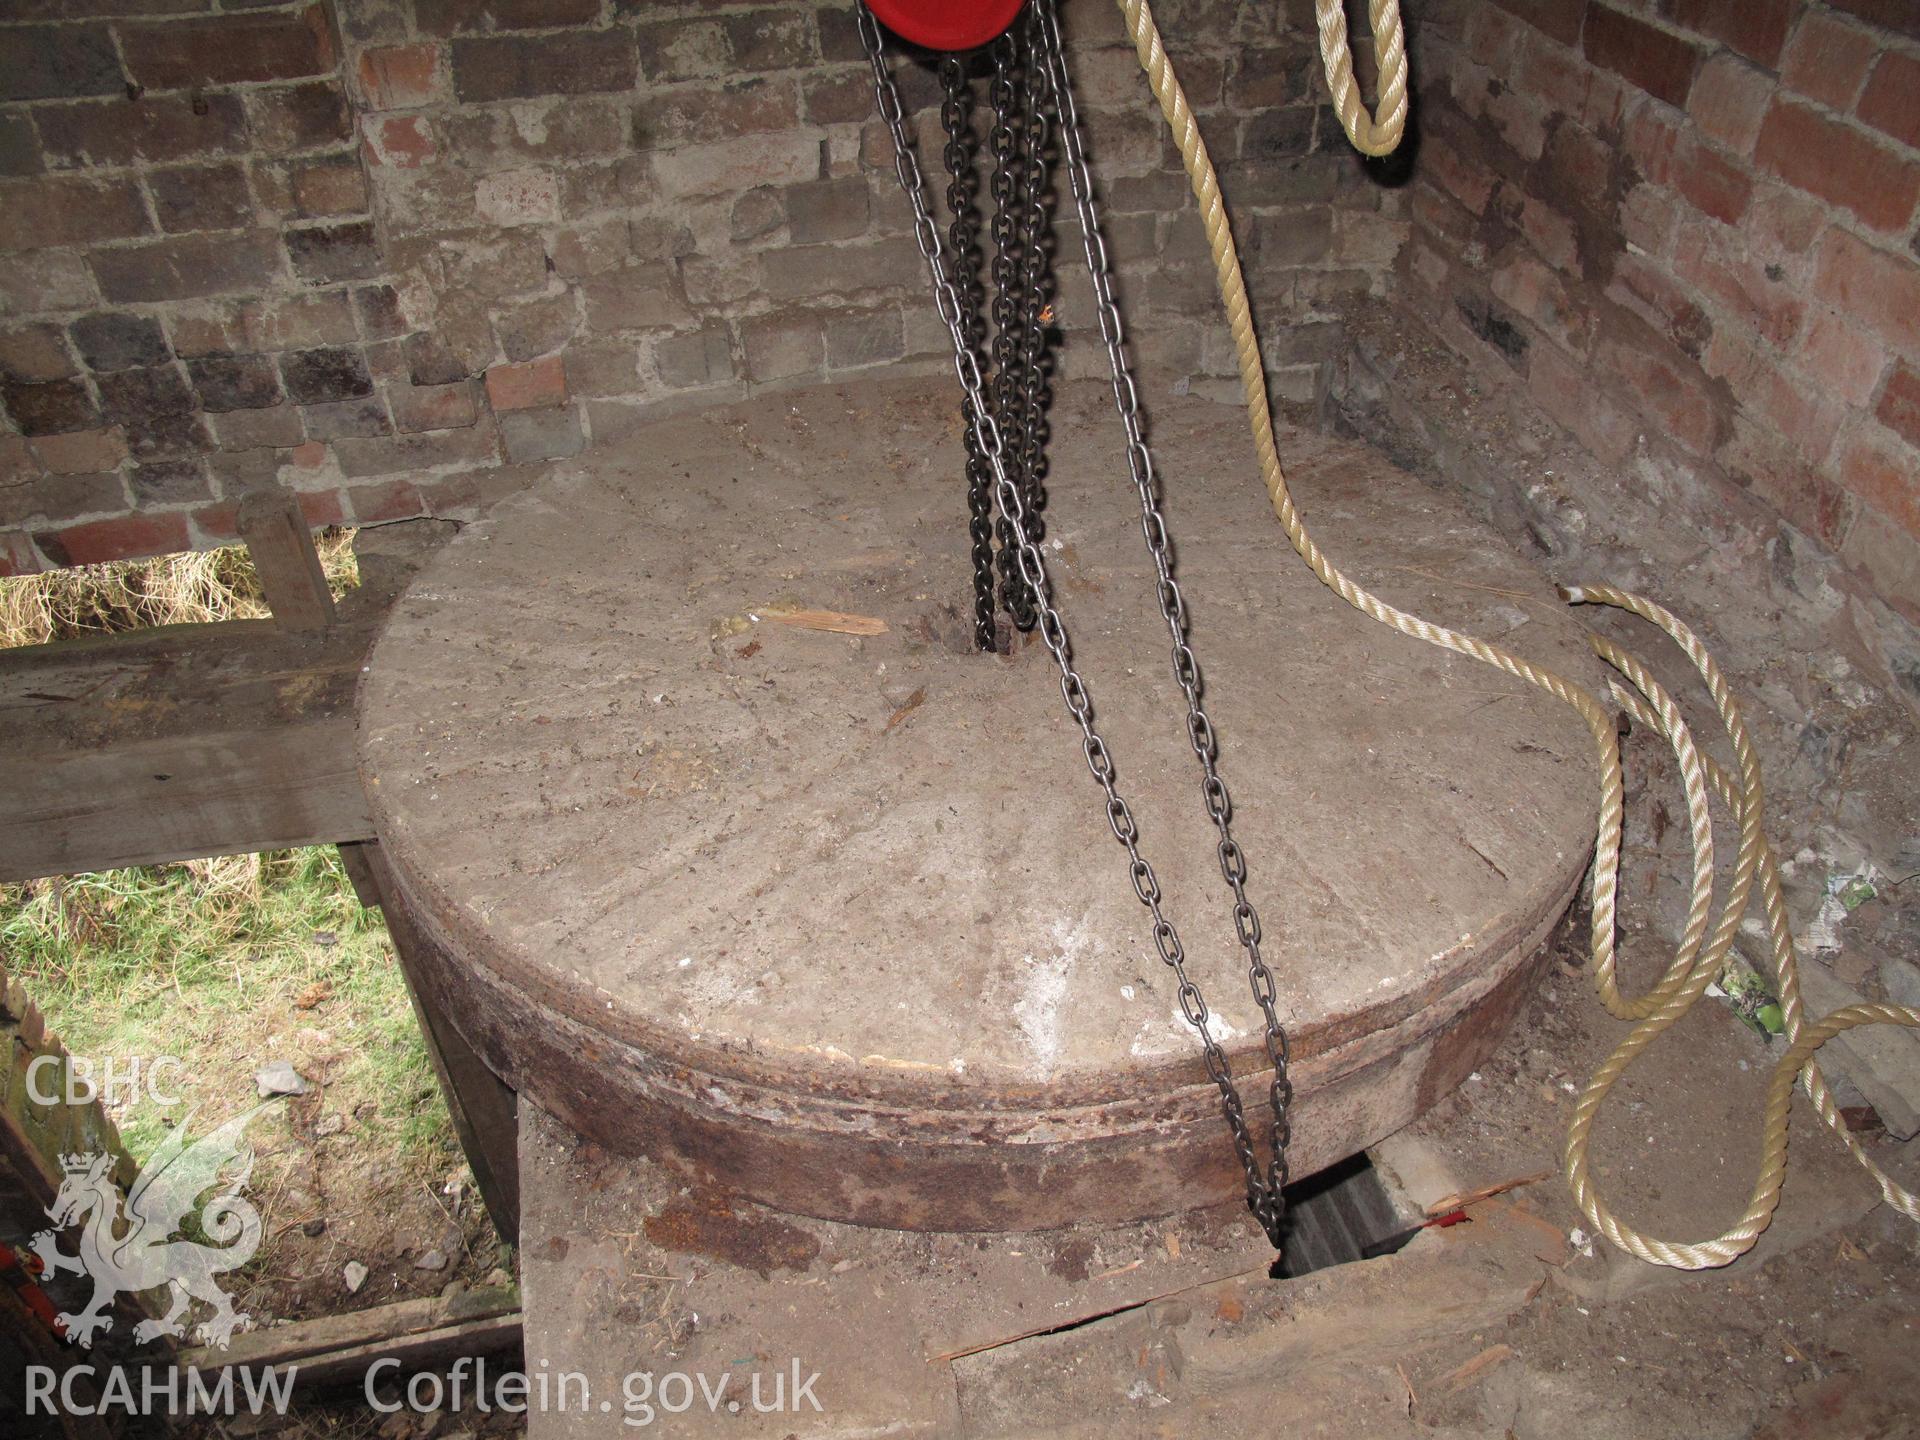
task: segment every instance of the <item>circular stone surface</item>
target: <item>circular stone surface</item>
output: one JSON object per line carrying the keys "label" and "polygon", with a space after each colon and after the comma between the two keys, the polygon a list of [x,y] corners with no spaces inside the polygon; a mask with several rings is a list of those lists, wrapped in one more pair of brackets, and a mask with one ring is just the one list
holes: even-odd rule
{"label": "circular stone surface", "polygon": [[[1240,1185],[1225,1127],[1086,766],[1047,651],[1030,637],[1010,656],[971,654],[962,445],[952,384],[889,379],[793,393],[646,424],[630,438],[563,466],[448,544],[397,604],[362,684],[362,762],[378,828],[427,961],[429,997],[514,1087],[600,1143],[692,1163],[709,1179],[794,1212],[915,1229],[1014,1229],[1155,1214],[1232,1196]],[[1340,603],[1291,552],[1259,486],[1242,410],[1185,398],[1155,406],[1154,448],[1237,829],[1294,1053],[1293,1173],[1303,1176],[1388,1134],[1462,1080],[1497,1040],[1585,864],[1594,825],[1588,737],[1574,714],[1506,675],[1391,632]],[[1059,605],[1143,840],[1247,1097],[1256,1136],[1268,1125],[1262,1047],[1106,386],[1066,386],[1056,406],[1045,547]],[[1387,599],[1591,681],[1580,631],[1548,587],[1500,538],[1363,446],[1300,433],[1283,443],[1302,510],[1327,551]],[[863,636],[816,628],[820,610],[871,619]]]}

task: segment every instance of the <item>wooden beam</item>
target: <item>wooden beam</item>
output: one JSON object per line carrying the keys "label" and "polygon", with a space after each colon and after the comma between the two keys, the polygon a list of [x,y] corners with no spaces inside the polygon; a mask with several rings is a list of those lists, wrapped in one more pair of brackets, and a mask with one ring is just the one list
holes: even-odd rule
{"label": "wooden beam", "polygon": [[294,1381],[298,1385],[359,1381],[374,1360],[396,1358],[403,1370],[439,1366],[460,1357],[496,1353],[519,1346],[523,1334],[518,1288],[506,1286],[461,1290],[441,1297],[395,1302],[343,1315],[329,1316],[236,1335],[227,1349],[198,1347],[180,1354],[180,1367],[209,1372],[236,1367],[255,1370],[298,1366]]}
{"label": "wooden beam", "polygon": [[301,633],[322,632],[337,621],[337,613],[307,521],[293,494],[277,487],[248,493],[240,502],[235,525],[248,550],[275,622],[284,630]]}
{"label": "wooden beam", "polygon": [[270,621],[179,626],[0,652],[0,784],[0,882],[283,847],[367,839],[373,831],[355,761],[353,697],[372,626],[342,624],[320,636],[283,635]]}

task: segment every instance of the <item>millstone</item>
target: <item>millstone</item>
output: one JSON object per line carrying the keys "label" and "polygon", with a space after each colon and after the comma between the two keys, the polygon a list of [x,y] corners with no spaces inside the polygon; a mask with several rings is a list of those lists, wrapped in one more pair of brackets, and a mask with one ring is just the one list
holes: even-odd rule
{"label": "millstone", "polygon": [[[430,996],[523,1096],[609,1148],[647,1153],[772,1206],[831,1219],[915,1229],[1021,1229],[1153,1215],[1234,1197],[1242,1185],[1218,1105],[1112,838],[1044,647],[1024,639],[1005,657],[971,651],[963,455],[951,383],[892,379],[802,391],[660,420],[555,471],[452,541],[399,602],[363,681],[361,755],[379,832],[429,950]],[[1519,682],[1392,633],[1341,604],[1291,553],[1258,485],[1241,411],[1192,398],[1156,404],[1154,442],[1197,650],[1294,1055],[1294,1175],[1334,1163],[1393,1131],[1454,1087],[1489,1053],[1524,996],[1539,946],[1578,884],[1593,838],[1589,742],[1577,717]],[[1059,604],[1127,795],[1244,1090],[1255,1135],[1266,1133],[1263,1055],[1105,386],[1066,386],[1054,416],[1046,546]],[[1301,433],[1282,444],[1314,534],[1360,582],[1432,619],[1497,639],[1576,677],[1593,675],[1581,632],[1541,577],[1492,532],[1364,446]]]}

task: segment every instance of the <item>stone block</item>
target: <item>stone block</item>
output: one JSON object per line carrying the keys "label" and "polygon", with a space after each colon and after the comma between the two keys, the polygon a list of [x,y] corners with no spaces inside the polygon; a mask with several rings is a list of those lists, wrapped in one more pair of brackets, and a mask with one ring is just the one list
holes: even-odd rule
{"label": "stone block", "polygon": [[558,409],[513,412],[500,417],[500,435],[507,457],[516,464],[562,458],[579,453],[584,448],[585,438],[579,414],[573,405]]}

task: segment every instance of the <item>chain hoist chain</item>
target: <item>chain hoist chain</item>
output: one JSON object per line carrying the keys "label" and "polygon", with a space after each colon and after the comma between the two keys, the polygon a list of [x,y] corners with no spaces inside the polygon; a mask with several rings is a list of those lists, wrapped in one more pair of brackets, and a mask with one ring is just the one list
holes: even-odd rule
{"label": "chain hoist chain", "polygon": [[[1021,50],[1012,30],[1000,35],[992,46],[993,74],[989,90],[994,116],[988,139],[994,164],[990,182],[993,202],[993,371],[990,389],[996,422],[1016,435],[1025,431],[1020,418],[1026,394],[1021,374],[1024,353],[1020,340],[1022,310],[1018,293],[1024,276],[1023,245],[1024,143],[1027,133],[1021,110]],[[999,520],[1001,600],[1018,630],[1029,631],[1036,621],[1032,591],[1019,570],[1014,520],[1003,510]],[[1004,461],[1024,497],[1028,490],[1022,450],[1017,442]]]}
{"label": "chain hoist chain", "polygon": [[[940,62],[939,71],[944,93],[941,115],[946,141],[942,155],[949,178],[947,196],[951,217],[949,236],[963,332],[977,359],[985,342],[978,234],[976,143],[971,120],[972,94],[963,60],[949,53]],[[969,531],[974,578],[974,639],[979,650],[995,649],[995,583],[991,475],[968,411],[972,401],[962,398],[969,511]]]}
{"label": "chain hoist chain", "polygon": [[1050,400],[1046,369],[1046,344],[1050,313],[1047,309],[1051,282],[1048,205],[1049,170],[1047,161],[1051,67],[1046,60],[1044,24],[1037,6],[1027,7],[1025,33],[1027,79],[1024,190],[1020,198],[1022,292],[1019,318],[1022,399],[1020,448],[1023,494],[1028,507],[1027,538],[1038,544],[1044,537],[1046,447],[1049,436],[1047,410]]}
{"label": "chain hoist chain", "polygon": [[[1007,458],[996,415],[986,402],[981,371],[964,333],[960,299],[928,203],[925,184],[906,125],[899,94],[884,61],[878,24],[863,3],[856,10],[858,28],[873,77],[878,108],[895,147],[895,172],[912,211],[915,240],[930,270],[939,316],[950,334],[956,374],[972,408],[972,425],[992,471],[995,494],[1014,540],[1015,563],[1033,595],[1038,633],[1055,663],[1064,700],[1081,733],[1083,757],[1104,794],[1107,823],[1127,854],[1129,878],[1136,896],[1151,915],[1150,931],[1156,951],[1175,975],[1180,1011],[1198,1035],[1208,1076],[1214,1083],[1247,1184],[1249,1208],[1278,1247],[1283,1199],[1261,1174],[1228,1057],[1213,1033],[1204,996],[1186,972],[1184,949],[1174,925],[1163,913],[1161,889],[1150,863],[1140,854],[1138,829],[1130,807],[1117,790],[1113,760],[1095,725],[1091,692],[1074,667],[1069,637],[1054,605],[1042,550],[1025,533],[1026,503]],[[1057,63],[1057,30],[1048,14],[1048,61],[1059,95],[1063,136],[1075,114],[1063,66]],[[1282,1098],[1286,1046],[1275,1022],[1269,1029],[1269,1052],[1278,1063],[1275,1097]],[[1217,825],[1230,810],[1217,774],[1206,789]],[[1179,603],[1169,570],[1163,569],[1159,590],[1163,611]],[[1116,313],[1102,316],[1103,337],[1111,347],[1120,344]],[[1189,724],[1196,751],[1212,749],[1211,727],[1197,733]],[[1184,637],[1184,610],[1171,610],[1168,619]],[[1156,535],[1165,552],[1165,525],[1149,526],[1150,547]],[[1257,942],[1257,917],[1242,930]],[[1267,973],[1266,1013],[1271,1014],[1271,974]],[[1198,667],[1192,664],[1193,696],[1197,702]],[[1276,1110],[1276,1124],[1284,1124],[1284,1110]],[[1244,864],[1233,867],[1244,883]],[[1276,1150],[1285,1136],[1276,1128]],[[1069,158],[1079,148],[1069,141]]]}
{"label": "chain hoist chain", "polygon": [[1262,1015],[1265,1043],[1272,1074],[1269,1096],[1273,1119],[1271,1159],[1262,1197],[1250,1187],[1250,1203],[1263,1221],[1261,1202],[1274,1205],[1273,1228],[1278,1227],[1280,1198],[1289,1178],[1286,1151],[1290,1135],[1289,1111],[1292,1098],[1288,1038],[1277,1014],[1275,980],[1261,953],[1260,919],[1246,893],[1247,863],[1231,829],[1232,803],[1217,767],[1218,745],[1202,702],[1203,683],[1200,666],[1189,644],[1185,600],[1175,579],[1168,534],[1159,505],[1159,484],[1147,445],[1121,317],[1112,292],[1110,264],[1061,43],[1057,11],[1045,0],[1032,0],[1035,19],[1042,32],[1042,64],[1053,80],[1064,161],[1074,199],[1117,408],[1126,436],[1126,460],[1138,494],[1144,539],[1156,567],[1158,599],[1171,641],[1173,674],[1186,700],[1189,739],[1200,765],[1202,796],[1218,833],[1217,858],[1233,897],[1231,912],[1237,937],[1247,957],[1249,986]]}

